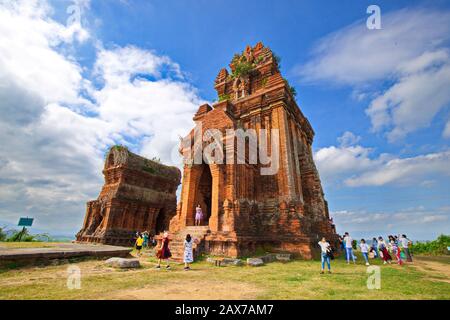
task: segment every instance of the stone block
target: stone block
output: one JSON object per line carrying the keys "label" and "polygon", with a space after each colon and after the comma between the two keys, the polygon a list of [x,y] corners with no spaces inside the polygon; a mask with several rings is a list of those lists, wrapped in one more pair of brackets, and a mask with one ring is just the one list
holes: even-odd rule
{"label": "stone block", "polygon": [[276,256],[273,254],[269,254],[259,257],[264,263],[268,263],[273,262],[276,260]]}
{"label": "stone block", "polygon": [[257,267],[255,266],[260,266],[264,265],[264,261],[260,258],[248,258],[247,261],[247,265],[250,266]]}
{"label": "stone block", "polygon": [[138,259],[131,259],[121,258],[113,257],[115,258],[111,258],[105,261],[105,264],[108,266],[118,268],[138,268],[140,267],[140,263]]}
{"label": "stone block", "polygon": [[230,266],[228,265],[236,266],[240,266],[244,263],[239,259],[225,258],[221,261],[221,265],[224,266]]}
{"label": "stone block", "polygon": [[275,256],[276,260],[281,261],[291,261],[292,255],[293,254],[283,253],[277,253],[279,254],[275,254]]}

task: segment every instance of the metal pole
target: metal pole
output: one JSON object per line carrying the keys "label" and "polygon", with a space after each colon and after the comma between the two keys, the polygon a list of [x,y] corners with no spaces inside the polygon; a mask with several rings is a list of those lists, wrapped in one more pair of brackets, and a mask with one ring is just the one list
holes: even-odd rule
{"label": "metal pole", "polygon": [[24,226],[20,234],[19,238],[19,242],[21,242],[22,237],[26,230],[26,229]]}

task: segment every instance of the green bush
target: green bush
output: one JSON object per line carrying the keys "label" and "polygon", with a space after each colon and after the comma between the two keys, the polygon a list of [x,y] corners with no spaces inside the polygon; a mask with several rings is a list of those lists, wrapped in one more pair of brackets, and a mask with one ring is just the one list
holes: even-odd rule
{"label": "green bush", "polygon": [[252,63],[245,61],[239,61],[235,66],[235,68],[232,75],[235,78],[244,77],[250,74],[250,72],[254,69],[254,65]]}
{"label": "green bush", "polygon": [[221,94],[223,95],[219,95],[218,100],[218,102],[225,101],[223,100],[228,100],[232,97],[228,94]]}
{"label": "green bush", "polygon": [[30,242],[35,241],[35,236],[30,234],[28,230],[25,230],[25,232],[22,232],[22,230],[12,230],[11,234],[7,239],[6,241],[11,242],[16,242],[20,241],[25,242]]}
{"label": "green bush", "polygon": [[295,87],[291,86],[290,85],[289,89],[293,97],[295,98],[297,94]]}
{"label": "green bush", "polygon": [[440,255],[449,253],[447,247],[450,247],[450,235],[445,235],[441,234],[436,240],[424,242],[418,242],[414,243],[411,247],[411,251],[416,254],[417,254]]}

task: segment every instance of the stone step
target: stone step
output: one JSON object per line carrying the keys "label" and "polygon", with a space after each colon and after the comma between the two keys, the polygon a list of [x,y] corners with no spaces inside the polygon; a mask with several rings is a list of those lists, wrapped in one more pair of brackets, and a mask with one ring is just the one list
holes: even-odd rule
{"label": "stone step", "polygon": [[[207,234],[210,233],[209,226],[188,226],[176,233],[170,235],[171,241],[169,245],[172,255],[171,260],[179,262],[183,262],[184,250],[184,242],[187,234],[190,234],[193,239],[197,239],[199,242],[198,244],[194,243],[193,246],[194,253],[194,257],[196,257],[200,254],[203,249],[202,242]],[[162,237],[162,233],[160,236]]]}

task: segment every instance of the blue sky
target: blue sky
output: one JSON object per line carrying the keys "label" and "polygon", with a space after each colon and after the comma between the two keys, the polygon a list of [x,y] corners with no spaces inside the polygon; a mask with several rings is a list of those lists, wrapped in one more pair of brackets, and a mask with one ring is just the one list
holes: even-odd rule
{"label": "blue sky", "polygon": [[[370,237],[392,233],[406,233],[416,239],[430,239],[449,231],[450,221],[450,107],[450,4],[446,1],[301,1],[107,1],[0,1],[0,139],[5,142],[0,147],[0,223],[11,225],[22,215],[36,216],[36,230],[60,234],[73,234],[81,227],[85,201],[96,198],[102,183],[101,170],[104,152],[112,143],[126,144],[134,151],[149,157],[157,156],[166,163],[180,164],[176,154],[177,137],[192,127],[191,117],[199,104],[216,99],[213,83],[219,69],[227,66],[233,54],[261,41],[281,57],[282,74],[296,87],[298,104],[315,129],[314,152],[328,202],[339,232],[350,231],[356,236]],[[376,3],[381,9],[381,30],[366,29],[367,7]],[[69,22],[74,4],[81,19]]]}

